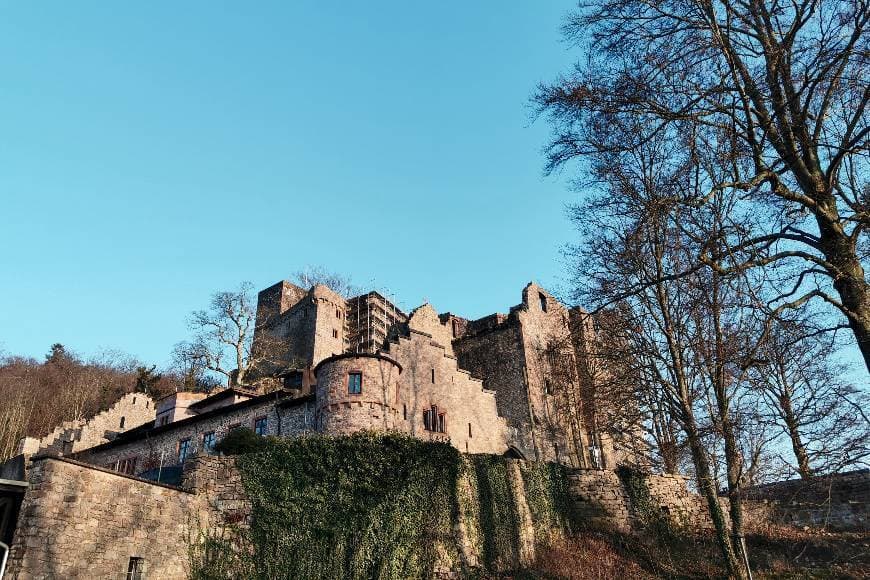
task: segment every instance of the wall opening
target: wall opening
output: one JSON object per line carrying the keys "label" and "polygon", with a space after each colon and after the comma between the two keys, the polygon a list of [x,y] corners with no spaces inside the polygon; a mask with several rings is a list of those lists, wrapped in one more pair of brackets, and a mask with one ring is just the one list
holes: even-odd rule
{"label": "wall opening", "polygon": [[144,558],[140,557],[132,557],[129,559],[128,570],[126,576],[126,580],[143,580],[144,576]]}
{"label": "wall opening", "polygon": [[544,313],[548,311],[548,303],[547,298],[544,294],[539,292],[539,298],[541,309]]}
{"label": "wall opening", "polygon": [[348,375],[348,394],[361,394],[362,378],[362,372],[350,372]]}
{"label": "wall opening", "polygon": [[125,416],[120,417],[119,428],[123,429],[125,426]]}

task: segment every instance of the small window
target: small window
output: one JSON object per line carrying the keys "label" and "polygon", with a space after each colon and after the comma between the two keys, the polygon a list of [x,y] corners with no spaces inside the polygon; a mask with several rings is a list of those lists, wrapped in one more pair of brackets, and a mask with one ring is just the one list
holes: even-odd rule
{"label": "small window", "polygon": [[442,433],[446,433],[446,417],[444,413],[438,413],[438,407],[433,405],[431,408],[426,410],[423,415],[424,423],[424,429],[429,431]]}
{"label": "small window", "polygon": [[338,338],[338,330],[334,329],[332,331],[333,338]]}
{"label": "small window", "polygon": [[434,385],[435,382],[435,368],[431,369],[431,381]]}
{"label": "small window", "polygon": [[403,419],[406,420],[407,420],[407,408],[406,404],[403,404]]}
{"label": "small window", "polygon": [[240,428],[241,428],[241,424],[239,423],[234,423],[229,426],[227,430],[228,433]]}
{"label": "small window", "polygon": [[131,557],[129,561],[127,574],[126,576],[126,580],[142,580],[144,577],[144,558],[140,557]]}
{"label": "small window", "polygon": [[265,436],[267,431],[267,417],[260,417],[255,420],[254,425],[254,430],[256,434],[261,436]]}
{"label": "small window", "polygon": [[362,372],[351,372],[348,376],[348,394],[361,394],[362,380]]}
{"label": "small window", "polygon": [[137,459],[136,457],[131,457],[117,462],[115,469],[120,473],[131,475],[135,474]]}
{"label": "small window", "polygon": [[132,400],[132,404],[135,405],[136,403],[136,397],[134,396]]}
{"label": "small window", "polygon": [[544,385],[544,390],[546,395],[551,395],[553,392],[552,386],[550,380],[547,378],[545,378]]}
{"label": "small window", "polygon": [[459,323],[457,320],[453,320],[452,323],[452,332],[453,338],[457,338],[459,335],[460,330],[459,327]]}
{"label": "small window", "polygon": [[146,398],[146,409],[150,408],[150,403]]}
{"label": "small window", "polygon": [[125,426],[125,418],[123,415],[120,419],[119,428],[123,429]]}
{"label": "small window", "polygon": [[284,377],[284,388],[289,389],[301,389],[303,386],[303,376],[301,372],[297,371],[289,374]]}
{"label": "small window", "polygon": [[468,423],[468,437],[471,438],[473,437],[472,432],[472,424],[470,423]]}
{"label": "small window", "polygon": [[336,317],[340,319],[341,317],[341,311],[338,309],[336,309]]}
{"label": "small window", "polygon": [[188,437],[188,439],[180,440],[178,448],[178,459],[179,463],[183,463],[187,459],[191,452],[191,441]]}
{"label": "small window", "polygon": [[213,431],[204,434],[202,442],[203,450],[207,453],[213,453],[216,441],[216,435]]}
{"label": "small window", "polygon": [[539,298],[541,310],[544,312],[548,312],[548,302],[547,297],[543,293],[539,293]]}

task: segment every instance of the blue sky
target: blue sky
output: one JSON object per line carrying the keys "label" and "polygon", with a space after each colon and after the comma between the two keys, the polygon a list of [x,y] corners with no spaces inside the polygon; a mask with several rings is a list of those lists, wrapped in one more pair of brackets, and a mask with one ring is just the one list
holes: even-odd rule
{"label": "blue sky", "polygon": [[185,315],[206,304],[210,294],[247,280],[263,288],[312,263],[348,274],[360,285],[388,288],[406,308],[428,300],[438,309],[478,317],[519,302],[521,287],[531,279],[552,287],[563,275],[558,249],[574,236],[563,209],[572,199],[563,177],[543,177],[541,148],[547,139],[547,123],[532,123],[528,99],[538,82],[552,79],[574,60],[559,34],[560,22],[573,0],[521,2],[188,2],[5,2],[0,23],[0,216],[0,349],[39,357],[57,340],[86,355],[112,347],[163,364],[173,344],[186,337]]}

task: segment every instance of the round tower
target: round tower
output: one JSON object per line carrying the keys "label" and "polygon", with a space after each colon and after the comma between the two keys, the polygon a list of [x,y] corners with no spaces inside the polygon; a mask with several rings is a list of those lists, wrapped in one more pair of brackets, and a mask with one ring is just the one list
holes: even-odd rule
{"label": "round tower", "polygon": [[356,353],[346,353],[329,357],[321,361],[314,369],[316,377],[316,425],[319,432],[334,435],[346,434],[363,430],[404,430],[404,422],[398,406],[399,377],[403,369],[398,362],[382,354]]}

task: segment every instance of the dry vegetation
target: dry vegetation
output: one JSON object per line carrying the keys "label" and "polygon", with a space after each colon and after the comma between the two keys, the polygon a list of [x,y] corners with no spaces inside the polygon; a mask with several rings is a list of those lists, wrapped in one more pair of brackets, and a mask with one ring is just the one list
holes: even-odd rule
{"label": "dry vegetation", "polygon": [[109,407],[123,395],[135,390],[148,392],[155,399],[186,385],[180,376],[156,374],[155,368],[146,366],[126,355],[110,352],[86,360],[68,351],[61,344],[54,344],[44,361],[18,356],[0,357],[0,462],[12,456],[20,439],[25,436],[43,437],[62,422],[89,417]]}
{"label": "dry vegetation", "polygon": [[[587,531],[562,544],[541,553],[533,569],[513,576],[517,578],[564,578],[575,580],[670,578],[720,578],[725,576],[718,548],[712,537],[695,537],[667,539]],[[870,533],[834,533],[770,527],[763,530],[755,530],[747,536],[754,578],[866,578],[870,573]]]}

